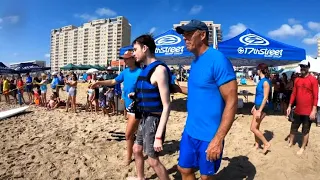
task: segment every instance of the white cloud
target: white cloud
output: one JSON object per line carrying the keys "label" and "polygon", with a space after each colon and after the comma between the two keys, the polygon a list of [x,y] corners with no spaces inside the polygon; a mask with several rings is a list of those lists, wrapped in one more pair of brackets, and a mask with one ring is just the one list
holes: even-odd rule
{"label": "white cloud", "polygon": [[300,24],[300,21],[299,21],[294,18],[290,18],[289,20],[288,18],[288,23],[291,25]]}
{"label": "white cloud", "polygon": [[281,27],[275,30],[268,32],[269,36],[282,38],[290,36],[303,36],[307,35],[307,30],[305,30],[303,26],[299,24],[293,25],[291,26],[287,24],[282,24]]}
{"label": "white cloud", "polygon": [[244,24],[240,23],[238,23],[238,24],[230,26],[229,29],[229,33],[227,35],[228,38],[234,37],[238,35],[247,29],[247,28]]}
{"label": "white cloud", "polygon": [[47,58],[50,58],[50,54],[48,53],[44,55],[46,59]]}
{"label": "white cloud", "polygon": [[317,44],[317,39],[320,38],[320,33],[317,34],[310,38],[304,38],[302,42],[305,44],[310,45]]}
{"label": "white cloud", "polygon": [[197,14],[201,12],[203,8],[202,5],[195,5],[190,9],[189,14],[193,15]]}
{"label": "white cloud", "polygon": [[115,16],[118,14],[116,12],[108,8],[100,8],[96,10],[96,13],[100,16]]}
{"label": "white cloud", "polygon": [[151,32],[151,34],[155,32],[156,31],[156,27],[152,27],[149,31],[150,34]]}
{"label": "white cloud", "polygon": [[75,14],[74,16],[78,18],[80,18],[87,21],[91,21],[99,18],[95,17],[97,16],[93,16],[86,13],[82,14]]}
{"label": "white cloud", "polygon": [[18,17],[20,16],[8,16],[3,18],[10,23],[14,24],[18,23],[20,18]]}
{"label": "white cloud", "polygon": [[84,13],[82,14],[74,14],[74,17],[84,19],[82,20],[91,21],[103,16],[106,17],[116,16],[117,14],[116,12],[109,8],[98,8],[95,12],[95,14]]}
{"label": "white cloud", "polygon": [[310,21],[309,23],[308,21],[308,25],[309,29],[316,31],[320,31],[320,22],[314,22]]}

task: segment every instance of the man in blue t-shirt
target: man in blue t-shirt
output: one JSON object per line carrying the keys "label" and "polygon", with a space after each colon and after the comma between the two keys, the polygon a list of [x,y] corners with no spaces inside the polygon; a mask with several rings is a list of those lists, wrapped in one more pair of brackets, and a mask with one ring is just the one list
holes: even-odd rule
{"label": "man in blue t-shirt", "polygon": [[197,20],[192,20],[187,24],[176,28],[177,33],[183,34],[187,49],[194,54],[196,58],[192,63],[188,83],[188,87],[178,87],[176,84],[174,88],[176,92],[181,92],[188,95],[188,100],[187,104],[188,114],[185,127],[180,144],[180,150],[178,168],[182,175],[182,179],[189,179],[194,177],[194,169],[199,168],[202,179],[213,179],[214,174],[217,172],[220,166],[224,143],[224,139],[232,125],[237,109],[237,85],[236,76],[231,63],[221,52],[208,46],[208,28],[205,23]]}
{"label": "man in blue t-shirt", "polygon": [[129,165],[132,160],[131,157],[132,157],[133,149],[132,149],[134,141],[134,133],[137,129],[139,122],[135,117],[135,113],[130,110],[130,105],[131,105],[133,101],[128,97],[129,93],[134,92],[136,86],[135,86],[137,79],[140,74],[141,70],[139,66],[139,63],[136,62],[134,57],[132,51],[128,51],[120,58],[123,59],[128,68],[124,69],[117,77],[107,80],[103,81],[99,81],[93,84],[91,88],[95,88],[99,86],[114,86],[117,84],[123,83],[123,90],[122,97],[124,101],[126,110],[127,112],[128,121],[125,136],[126,136],[127,146],[127,156],[126,160],[125,165]]}

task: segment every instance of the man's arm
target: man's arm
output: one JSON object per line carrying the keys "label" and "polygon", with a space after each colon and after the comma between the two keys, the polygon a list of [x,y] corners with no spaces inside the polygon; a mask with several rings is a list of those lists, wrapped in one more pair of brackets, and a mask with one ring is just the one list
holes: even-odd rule
{"label": "man's arm", "polygon": [[317,111],[318,97],[319,99],[318,93],[319,95],[319,88],[318,83],[316,79],[315,78],[313,82],[312,83],[313,88],[312,86],[313,95],[314,99],[313,97],[313,111],[315,112]]}
{"label": "man's arm", "polygon": [[160,120],[158,128],[156,134],[156,138],[158,138],[162,137],[165,127],[167,123],[170,112],[170,94],[169,85],[168,81],[169,81],[168,73],[165,67],[163,66],[157,66],[152,76],[151,77],[151,81],[153,78],[156,82],[160,93],[161,100],[163,107],[163,111],[162,111]]}
{"label": "man's arm", "polygon": [[237,80],[233,80],[221,86],[220,85],[219,89],[223,99],[224,99],[225,103],[225,107],[222,115],[222,119],[220,125],[216,134],[214,138],[220,140],[218,141],[222,141],[225,137],[230,129],[234,121],[235,115],[236,114],[238,105],[237,106],[238,101],[237,86]]}

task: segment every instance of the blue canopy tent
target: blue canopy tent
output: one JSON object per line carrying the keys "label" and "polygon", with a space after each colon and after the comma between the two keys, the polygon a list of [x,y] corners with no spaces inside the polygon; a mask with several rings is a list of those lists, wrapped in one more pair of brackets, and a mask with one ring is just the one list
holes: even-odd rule
{"label": "blue canopy tent", "polygon": [[245,31],[235,37],[225,41],[218,43],[218,50],[222,52],[226,56],[229,58],[234,66],[255,66],[262,62],[271,65],[276,66],[296,63],[306,58],[306,53],[304,49],[296,47],[282,43],[261,35],[255,32],[250,29],[246,29]]}
{"label": "blue canopy tent", "polygon": [[0,74],[15,74],[16,72],[16,71],[10,68],[9,68],[1,62],[0,63]]}
{"label": "blue canopy tent", "polygon": [[18,73],[23,73],[38,72],[49,70],[52,68],[48,67],[42,67],[36,64],[32,63],[20,63],[14,70]]}
{"label": "blue canopy tent", "polygon": [[[170,30],[166,32],[155,37],[155,41],[156,47],[155,54],[156,58],[164,62],[169,65],[186,65],[190,64],[193,59],[194,59],[194,55],[186,49],[185,41],[183,40],[183,36],[179,34],[174,30]],[[120,49],[120,55],[123,55],[126,50],[129,50],[134,48],[131,46],[127,46]]]}

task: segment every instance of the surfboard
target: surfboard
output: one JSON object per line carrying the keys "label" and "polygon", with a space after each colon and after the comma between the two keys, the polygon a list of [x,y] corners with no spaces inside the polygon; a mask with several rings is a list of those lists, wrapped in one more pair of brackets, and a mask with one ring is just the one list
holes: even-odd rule
{"label": "surfboard", "polygon": [[25,106],[23,107],[17,108],[1,112],[0,113],[0,120],[3,119],[10,117],[11,117],[18,114],[24,112],[28,107],[29,109],[29,106]]}

